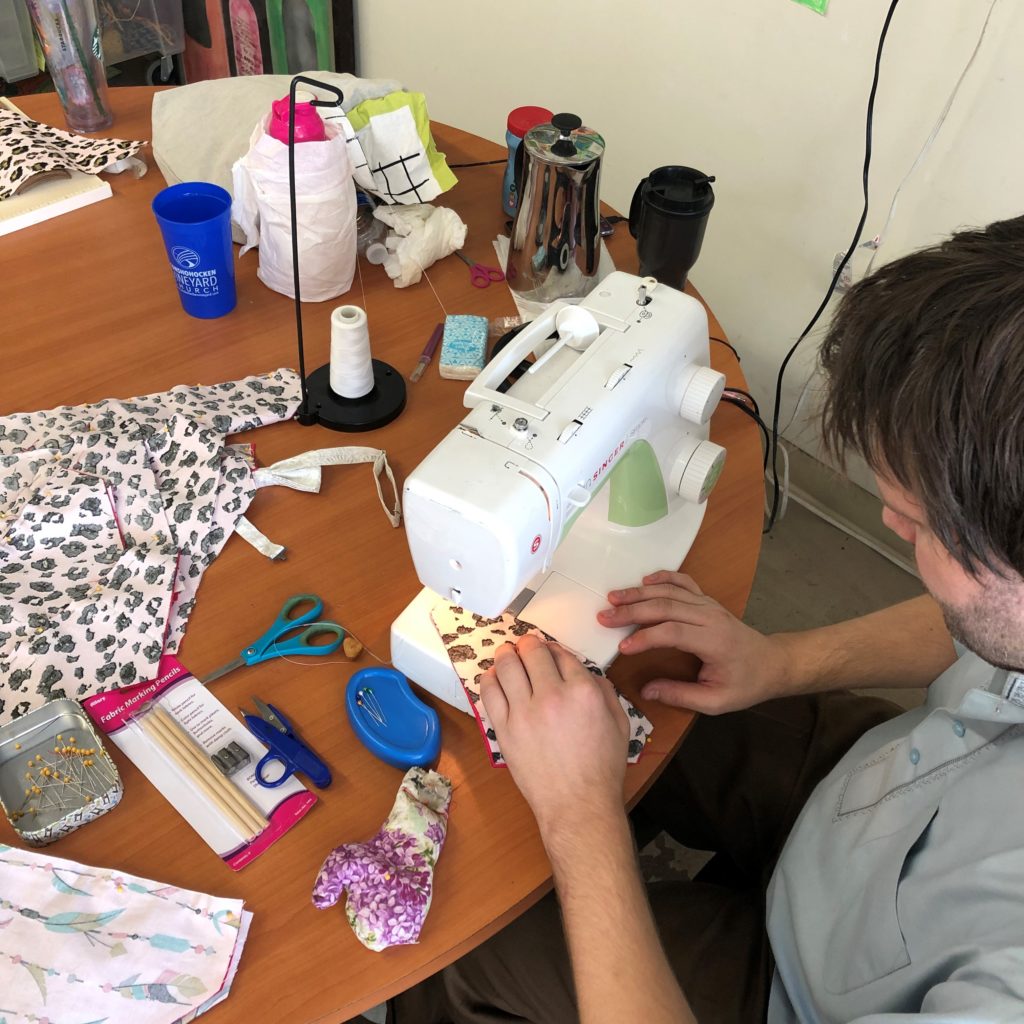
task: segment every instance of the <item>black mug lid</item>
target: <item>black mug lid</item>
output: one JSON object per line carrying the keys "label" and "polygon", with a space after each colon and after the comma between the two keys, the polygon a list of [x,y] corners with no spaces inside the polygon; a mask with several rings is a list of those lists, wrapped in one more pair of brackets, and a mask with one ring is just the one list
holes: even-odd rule
{"label": "black mug lid", "polygon": [[686,214],[702,213],[710,210],[714,203],[714,193],[711,185],[716,179],[694,168],[676,165],[671,165],[658,168],[651,172],[643,184],[643,198],[645,203],[669,213]]}

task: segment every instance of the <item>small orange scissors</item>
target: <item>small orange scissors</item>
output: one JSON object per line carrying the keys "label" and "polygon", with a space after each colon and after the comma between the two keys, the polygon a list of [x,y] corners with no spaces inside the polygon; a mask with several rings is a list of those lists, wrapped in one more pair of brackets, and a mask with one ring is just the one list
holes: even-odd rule
{"label": "small orange scissors", "polygon": [[470,268],[470,276],[473,286],[479,288],[487,288],[491,282],[499,282],[505,280],[505,275],[500,269],[472,261],[460,250],[455,250],[455,254]]}

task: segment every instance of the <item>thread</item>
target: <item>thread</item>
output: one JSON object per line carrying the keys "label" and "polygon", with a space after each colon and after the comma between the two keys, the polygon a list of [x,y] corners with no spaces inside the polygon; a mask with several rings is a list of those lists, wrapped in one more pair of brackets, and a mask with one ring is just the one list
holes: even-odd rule
{"label": "thread", "polygon": [[449,314],[436,290],[427,272],[421,268],[422,275],[427,282],[446,318]]}
{"label": "thread", "polygon": [[[383,243],[376,242],[368,246],[365,255],[370,264],[383,265],[392,251]],[[424,267],[414,257],[407,257],[418,267],[422,276],[427,282],[445,316],[448,317],[448,312]],[[393,239],[395,235],[389,235],[388,240]]]}
{"label": "thread", "polygon": [[361,262],[357,259],[356,264],[362,301],[362,309],[368,314],[368,307],[363,279],[361,269]]}
{"label": "thread", "polygon": [[366,395],[374,388],[374,380],[366,313],[357,306],[345,305],[335,309],[331,316],[331,347],[329,377],[331,390],[343,398],[356,399]]}
{"label": "thread", "polygon": [[445,306],[424,267],[415,258],[409,257],[413,263],[417,266],[421,273],[422,277],[428,284],[445,317],[449,315]]}

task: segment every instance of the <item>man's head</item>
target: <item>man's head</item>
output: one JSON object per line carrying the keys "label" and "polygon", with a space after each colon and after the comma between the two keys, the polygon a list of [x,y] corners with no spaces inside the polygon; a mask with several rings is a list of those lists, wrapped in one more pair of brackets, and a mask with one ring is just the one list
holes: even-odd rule
{"label": "man's head", "polygon": [[878,477],[889,526],[913,544],[922,580],[943,607],[951,632],[992,663],[1015,667],[1024,665],[1024,217],[953,235],[947,242],[892,262],[854,287],[841,304],[821,349],[821,361],[829,380],[823,419],[825,446],[840,459],[849,447],[861,452]]}

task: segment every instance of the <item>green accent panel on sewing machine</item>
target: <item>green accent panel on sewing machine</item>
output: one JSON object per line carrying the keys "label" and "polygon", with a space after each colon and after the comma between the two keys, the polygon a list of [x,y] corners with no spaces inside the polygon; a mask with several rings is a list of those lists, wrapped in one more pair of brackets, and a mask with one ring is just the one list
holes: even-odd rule
{"label": "green accent panel on sewing machine", "polygon": [[660,466],[654,448],[645,440],[638,440],[622,456],[610,475],[609,520],[619,525],[635,527],[648,525],[665,517],[668,512],[668,499]]}
{"label": "green accent panel on sewing machine", "polygon": [[[645,439],[634,443],[623,455],[610,473],[600,483],[590,499],[591,503],[604,486],[610,485],[612,489],[609,498],[609,521],[624,526],[644,526],[659,520],[668,514],[668,500],[660,467],[653,448]],[[576,510],[564,526],[560,540],[563,541],[588,505]]]}

